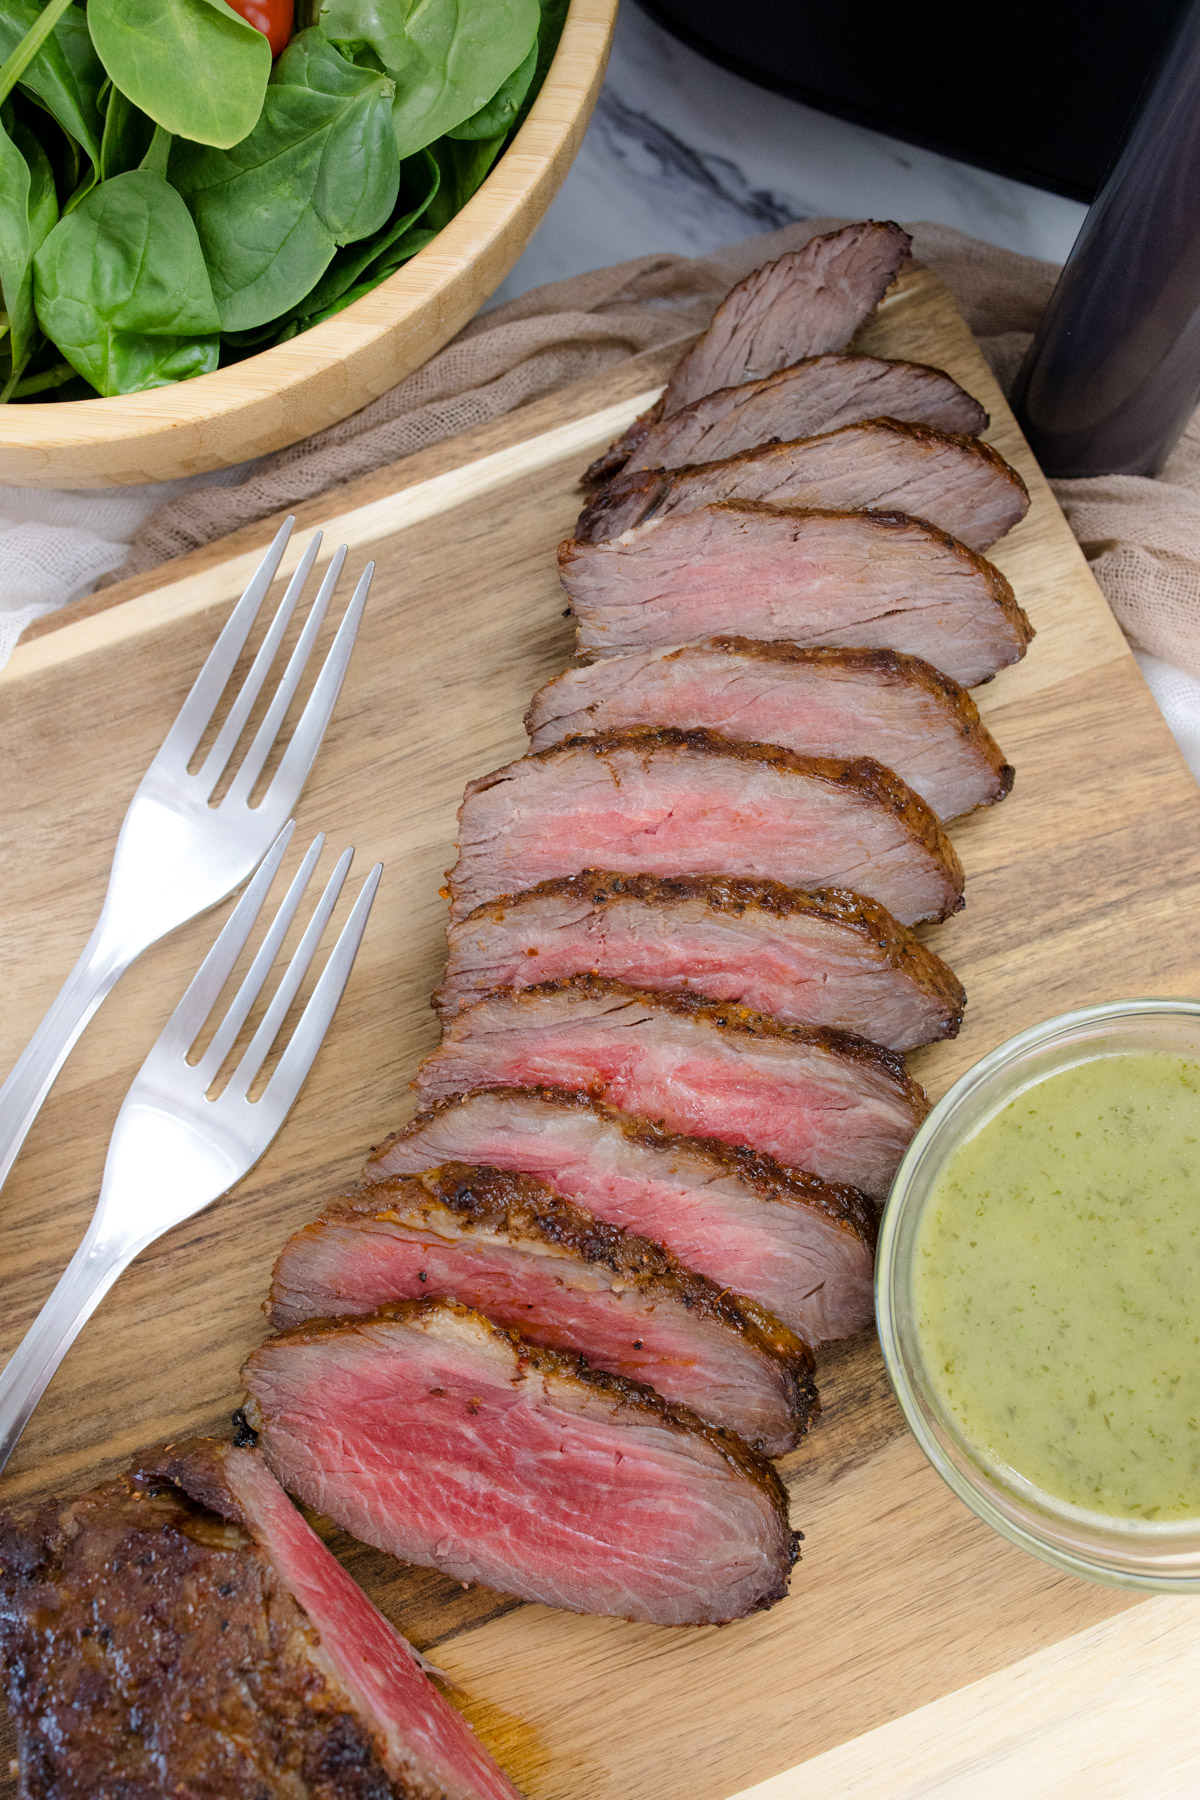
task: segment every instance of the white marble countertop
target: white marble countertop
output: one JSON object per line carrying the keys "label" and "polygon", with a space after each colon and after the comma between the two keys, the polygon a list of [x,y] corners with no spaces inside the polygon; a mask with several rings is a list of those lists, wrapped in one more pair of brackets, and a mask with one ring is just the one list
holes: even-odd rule
{"label": "white marble countertop", "polygon": [[628,0],[620,11],[608,76],[583,146],[561,192],[495,300],[586,270],[657,251],[695,254],[811,216],[881,217],[939,222],[1004,247],[1053,261],[1064,261],[1086,212],[1082,205],[833,117],[751,84],[679,43]]}

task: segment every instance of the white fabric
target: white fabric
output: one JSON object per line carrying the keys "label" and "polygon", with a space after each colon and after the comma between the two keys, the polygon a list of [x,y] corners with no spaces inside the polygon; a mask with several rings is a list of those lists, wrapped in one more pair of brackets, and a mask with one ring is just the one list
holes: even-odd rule
{"label": "white fabric", "polygon": [[202,485],[230,485],[243,479],[255,465],[245,464],[216,474],[142,486],[71,492],[50,489],[0,486],[0,667],[5,666],[24,628],[35,619],[91,592],[99,580],[123,564],[136,531],[165,500]]}
{"label": "white fabric", "polygon": [[1141,670],[1192,773],[1200,782],[1200,679],[1149,653],[1134,651]]}

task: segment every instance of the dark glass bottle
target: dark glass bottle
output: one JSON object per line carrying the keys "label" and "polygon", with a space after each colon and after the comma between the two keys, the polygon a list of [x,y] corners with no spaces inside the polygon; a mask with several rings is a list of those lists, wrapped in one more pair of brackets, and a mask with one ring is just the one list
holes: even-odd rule
{"label": "dark glass bottle", "polygon": [[1053,477],[1088,476],[1109,473],[1156,474],[1200,401],[1200,0],[1192,0],[1125,146],[1082,227],[1015,384],[1013,405],[1042,467]]}

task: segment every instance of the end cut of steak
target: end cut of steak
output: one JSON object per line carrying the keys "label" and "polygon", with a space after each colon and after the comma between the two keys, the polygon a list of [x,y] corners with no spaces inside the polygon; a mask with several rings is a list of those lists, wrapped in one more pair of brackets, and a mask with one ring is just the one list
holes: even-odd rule
{"label": "end cut of steak", "polygon": [[922,364],[858,355],[826,355],[808,358],[763,379],[710,392],[652,427],[625,466],[627,471],[675,468],[720,460],[771,442],[797,440],[871,418],[888,417],[974,436],[986,428],[989,417],[979,403],[945,373]]}
{"label": "end cut of steak", "polygon": [[251,1354],[243,1373],[251,1399],[246,1411],[278,1476],[293,1492],[363,1541],[419,1565],[548,1605],[660,1624],[718,1624],[769,1605],[784,1595],[795,1552],[784,1491],[772,1467],[731,1434],[718,1431],[649,1390],[525,1341],[469,1309],[429,1300],[397,1303],[363,1320],[307,1324],[284,1333]]}
{"label": "end cut of steak", "polygon": [[452,917],[459,921],[481,904],[587,868],[670,877],[701,872],[779,881],[793,887],[843,886],[877,900],[904,924],[945,916],[962,906],[962,869],[937,816],[898,777],[866,757],[849,760],[803,757],[777,746],[736,742],[708,732],[638,727],[572,739],[520,759],[469,785],[459,815],[459,858],[451,875]]}
{"label": "end cut of steak", "polygon": [[447,971],[434,1003],[445,1020],[497,987],[523,987],[584,972],[615,978],[650,991],[693,991],[769,1014],[785,1023],[808,1023],[849,1031],[891,1049],[904,1050],[957,1034],[966,998],[960,982],[938,957],[875,903],[841,889],[799,891],[775,883],[703,876],[671,879],[593,871],[543,883],[529,892],[486,903],[450,929]]}
{"label": "end cut of steak", "polygon": [[663,396],[586,472],[585,483],[601,482],[618,471],[652,425],[695,400],[718,389],[755,380],[805,358],[842,348],[873,310],[911,253],[911,238],[894,223],[866,221],[811,239],[803,247],[753,271],[732,289],[717,310],[707,331],[676,365]]}
{"label": "end cut of steak", "polygon": [[417,1117],[373,1152],[363,1175],[369,1181],[426,1170],[446,1161],[465,1160],[534,1173],[552,1188],[606,1220],[664,1244],[680,1261],[733,1291],[750,1295],[812,1345],[850,1335],[871,1323],[873,1210],[857,1191],[781,1165],[772,1158],[714,1140],[674,1135],[645,1119],[621,1113],[586,1094],[554,1087],[500,1087],[453,1095]]}
{"label": "end cut of steak", "polygon": [[719,388],[762,377],[804,357],[842,348],[873,310],[911,253],[911,237],[894,223],[867,221],[819,237],[752,272],[734,287],[719,306],[707,331],[676,365],[669,380],[664,401],[664,416]]}
{"label": "end cut of steak", "polygon": [[858,1038],[818,1027],[781,1024],[757,1012],[682,994],[649,994],[612,979],[578,976],[520,990],[503,988],[450,1020],[441,1045],[423,1061],[414,1083],[424,1106],[477,1087],[559,1085],[577,1088],[628,1112],[659,1120],[669,1129],[750,1147],[833,1182],[850,1183],[878,1201],[885,1197],[901,1157],[928,1108],[925,1096],[907,1074],[901,1057]]}
{"label": "end cut of steak", "polygon": [[527,1174],[452,1162],[431,1171],[361,1186],[332,1201],[317,1220],[290,1239],[275,1266],[269,1308],[272,1324],[281,1329],[318,1317],[363,1315],[394,1301],[440,1295],[483,1312],[495,1323],[516,1329],[531,1342],[582,1355],[594,1367],[648,1385],[774,1457],[795,1446],[815,1406],[811,1354],[798,1337],[751,1300],[739,1300],[705,1278],[686,1270],[661,1246],[602,1221]]}
{"label": "end cut of steak", "polygon": [[575,537],[586,544],[615,538],[646,520],[728,500],[755,500],[781,506],[844,510],[898,510],[926,521],[978,551],[988,547],[1026,515],[1030,498],[1021,477],[991,446],[975,438],[887,418],[876,418],[794,442],[770,444],[721,460],[666,472],[644,471],[617,476],[580,516]]}
{"label": "end cut of steak", "polygon": [[709,729],[731,739],[773,743],[802,754],[841,758],[867,755],[892,770],[945,820],[1000,800],[1010,791],[1014,774],[961,686],[922,660],[890,650],[812,648],[740,637],[723,637],[685,648],[609,658],[559,676],[536,693],[525,720],[535,752],[574,735],[645,725]]}
{"label": "end cut of steak", "polygon": [[590,657],[685,644],[726,632],[809,647],[846,645],[885,648],[918,656],[969,687],[1022,658],[1033,632],[1006,579],[994,566],[943,532],[901,513],[790,510],[752,502],[732,502],[654,518],[609,542],[586,545],[569,539],[559,549],[560,574],[579,624],[579,652]]}
{"label": "end cut of steak", "polygon": [[18,1735],[18,1777],[21,1800],[95,1800],[95,1796],[185,1795],[190,1799],[323,1800],[518,1800],[515,1790],[427,1678],[416,1655],[369,1602],[288,1500],[258,1452],[210,1440],[194,1440],[143,1454],[126,1476],[69,1502],[51,1502],[0,1523],[0,1643]]}

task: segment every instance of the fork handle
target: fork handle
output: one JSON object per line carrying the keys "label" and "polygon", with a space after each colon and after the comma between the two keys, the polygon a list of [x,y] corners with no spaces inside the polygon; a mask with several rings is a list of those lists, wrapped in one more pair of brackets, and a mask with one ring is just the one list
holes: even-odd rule
{"label": "fork handle", "polygon": [[132,961],[133,955],[113,943],[103,913],[85,948],[0,1090],[0,1181],[2,1185],[43,1102],[72,1047],[109,991]]}
{"label": "fork handle", "polygon": [[105,1235],[95,1219],[68,1266],[0,1376],[0,1471],[4,1468],[46,1388],[80,1330],[141,1245],[133,1246]]}

